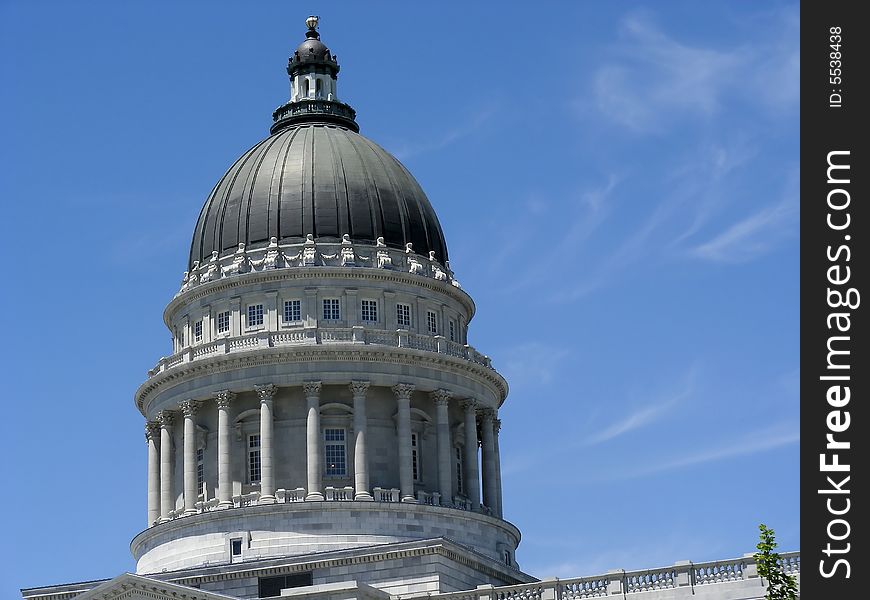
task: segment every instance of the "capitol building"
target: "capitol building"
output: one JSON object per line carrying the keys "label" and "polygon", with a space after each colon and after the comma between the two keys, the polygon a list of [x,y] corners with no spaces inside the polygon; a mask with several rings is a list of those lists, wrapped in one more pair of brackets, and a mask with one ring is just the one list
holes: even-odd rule
{"label": "capitol building", "polygon": [[[133,395],[143,419],[147,449],[147,507],[142,530],[130,543],[137,570],[104,580],[22,589],[27,600],[207,600],[285,597],[324,599],[556,600],[601,597],[736,599],[763,597],[765,589],[751,554],[707,563],[682,562],[641,571],[578,574],[578,578],[541,580],[521,569],[520,529],[502,509],[499,409],[508,399],[508,383],[482,349],[470,345],[475,304],[457,280],[437,213],[412,174],[387,151],[359,133],[354,109],[339,95],[337,57],[320,39],[317,17],[309,17],[304,40],[288,59],[289,100],[274,111],[270,134],[237,159],[213,187],[193,228],[187,272],[162,317],[174,340],[171,355],[159,360]],[[783,554],[786,572],[799,575],[799,554]],[[512,435],[521,435],[522,424],[511,423]]]}

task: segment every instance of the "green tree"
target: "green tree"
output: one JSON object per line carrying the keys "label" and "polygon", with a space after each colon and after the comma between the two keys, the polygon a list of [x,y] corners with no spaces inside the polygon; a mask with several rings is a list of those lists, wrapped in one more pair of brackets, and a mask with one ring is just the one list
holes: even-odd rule
{"label": "green tree", "polygon": [[794,578],[784,572],[780,555],[774,551],[777,546],[775,539],[775,531],[760,523],[760,541],[757,545],[758,552],[754,555],[759,576],[767,580],[768,588],[765,596],[766,600],[797,600],[797,585]]}

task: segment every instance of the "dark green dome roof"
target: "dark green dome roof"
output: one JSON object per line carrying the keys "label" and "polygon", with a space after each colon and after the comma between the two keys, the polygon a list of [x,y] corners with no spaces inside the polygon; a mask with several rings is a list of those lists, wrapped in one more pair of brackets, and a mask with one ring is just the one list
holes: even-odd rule
{"label": "dark green dome roof", "polygon": [[268,245],[270,237],[276,237],[280,243],[302,243],[309,232],[318,241],[339,241],[347,233],[352,241],[373,244],[381,236],[388,246],[402,249],[409,241],[416,253],[426,255],[431,250],[442,264],[448,259],[447,248],[439,221],[420,185],[400,162],[380,146],[348,127],[326,122],[302,122],[282,128],[243,154],[218,182],[205,203],[197,222],[191,247],[189,267],[196,261],[206,262],[216,250],[221,256],[234,250],[243,242],[249,250]]}

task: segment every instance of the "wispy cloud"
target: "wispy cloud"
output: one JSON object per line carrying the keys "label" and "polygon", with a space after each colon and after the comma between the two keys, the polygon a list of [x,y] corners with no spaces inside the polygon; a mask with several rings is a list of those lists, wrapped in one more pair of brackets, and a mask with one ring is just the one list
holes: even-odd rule
{"label": "wispy cloud", "polygon": [[629,414],[624,418],[610,425],[586,440],[586,445],[597,445],[611,440],[632,431],[651,424],[659,419],[672,409],[692,396],[695,391],[696,367],[693,367],[685,377],[681,389],[675,393],[669,393],[649,404]]}
{"label": "wispy cloud", "polygon": [[796,184],[792,183],[788,187],[782,200],[774,205],[766,207],[735,223],[708,241],[693,248],[692,254],[697,257],[718,262],[737,263],[752,260],[767,252],[780,241],[793,233],[793,225],[797,218],[799,205]]}
{"label": "wispy cloud", "polygon": [[695,466],[743,456],[747,456],[797,443],[800,439],[800,433],[797,423],[789,421],[774,425],[764,429],[753,431],[734,441],[725,443],[678,458],[664,461],[634,472],[627,472],[619,479],[627,479]]}
{"label": "wispy cloud", "polygon": [[615,60],[601,66],[592,79],[592,92],[598,110],[613,121],[635,132],[659,132],[672,114],[682,118],[687,115],[708,116],[717,113],[730,94],[744,95],[750,93],[777,107],[793,106],[798,95],[796,72],[799,66],[798,39],[795,26],[798,17],[790,12],[774,22],[783,34],[769,36],[774,41],[764,40],[759,43],[766,49],[762,53],[757,46],[744,45],[724,49],[687,44],[662,31],[647,12],[633,12],[623,19],[620,44]]}
{"label": "wispy cloud", "polygon": [[565,359],[569,357],[570,351],[566,348],[543,342],[531,341],[508,348],[502,354],[501,362],[503,370],[514,386],[545,384],[551,383],[562,368]]}
{"label": "wispy cloud", "polygon": [[496,108],[491,106],[480,110],[467,121],[445,131],[439,136],[429,140],[400,143],[392,147],[393,154],[402,161],[418,155],[443,149],[480,129],[496,112]]}

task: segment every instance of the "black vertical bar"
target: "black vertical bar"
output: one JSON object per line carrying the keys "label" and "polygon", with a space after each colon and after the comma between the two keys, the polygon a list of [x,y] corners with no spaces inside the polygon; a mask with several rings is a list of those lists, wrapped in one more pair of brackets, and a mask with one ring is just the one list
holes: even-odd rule
{"label": "black vertical bar", "polygon": [[859,349],[868,347],[867,308],[862,303],[861,293],[869,294],[867,240],[870,235],[870,213],[867,181],[870,175],[866,143],[868,110],[867,75],[870,64],[870,26],[860,15],[863,2],[828,1],[804,2],[801,11],[801,455],[801,591],[803,598],[858,598],[867,592],[858,592],[870,540],[866,532],[868,474],[858,455],[867,456],[868,384],[870,361]]}

